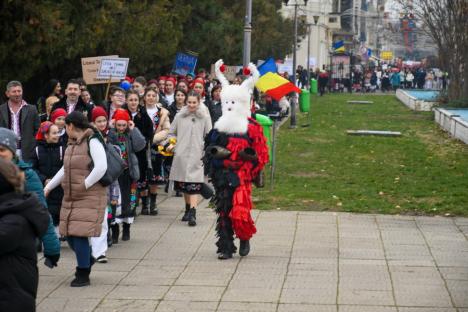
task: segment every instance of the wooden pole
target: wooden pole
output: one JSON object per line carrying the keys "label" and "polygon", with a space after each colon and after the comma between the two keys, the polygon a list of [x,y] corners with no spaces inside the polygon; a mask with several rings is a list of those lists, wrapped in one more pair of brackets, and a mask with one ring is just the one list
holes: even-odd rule
{"label": "wooden pole", "polygon": [[112,74],[109,78],[107,85],[107,88],[106,89],[104,101],[108,101],[108,95],[110,87],[110,86],[112,79]]}

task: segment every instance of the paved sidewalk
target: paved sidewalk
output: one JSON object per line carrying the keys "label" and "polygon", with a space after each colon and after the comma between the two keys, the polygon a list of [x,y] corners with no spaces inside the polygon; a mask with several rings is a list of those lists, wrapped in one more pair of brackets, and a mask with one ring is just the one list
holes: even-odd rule
{"label": "paved sidewalk", "polygon": [[65,243],[58,267],[50,270],[40,262],[40,282],[37,303],[39,312],[98,311],[156,311],[161,312],[178,311],[209,312],[213,311],[306,312],[468,312],[468,219],[460,218],[389,216],[320,212],[253,211],[259,231],[252,241],[252,251],[248,257],[221,261],[216,259],[214,230],[215,214],[204,204],[198,211],[198,226],[190,227],[180,221],[183,208],[182,199],[161,197],[160,216],[139,216],[132,229],[130,242],[121,242],[108,250],[109,263],[93,265],[90,287],[78,288],[69,287],[75,265],[75,259]]}

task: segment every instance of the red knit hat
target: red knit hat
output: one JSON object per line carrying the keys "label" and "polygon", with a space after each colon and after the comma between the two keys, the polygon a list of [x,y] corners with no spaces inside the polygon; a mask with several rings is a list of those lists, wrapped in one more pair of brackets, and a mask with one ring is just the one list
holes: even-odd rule
{"label": "red knit hat", "polygon": [[158,81],[162,80],[166,81],[167,77],[165,76],[160,76],[158,79]]}
{"label": "red knit hat", "polygon": [[55,123],[55,120],[60,117],[65,117],[67,116],[67,112],[62,108],[58,108],[53,111],[52,112],[50,116],[50,121],[53,123]]}
{"label": "red knit hat", "polygon": [[203,87],[203,91],[201,95],[201,96],[205,96],[205,82],[203,78],[198,77],[198,78],[195,79],[191,82],[190,89],[193,90],[196,83],[200,83]]}
{"label": "red knit hat", "polygon": [[47,134],[50,128],[53,124],[51,121],[44,121],[46,122],[42,122],[35,137],[37,141],[44,141],[45,139],[45,134]]}
{"label": "red knit hat", "polygon": [[104,116],[108,121],[108,115],[104,108],[100,106],[95,106],[92,111],[91,117],[93,123],[99,117]]}
{"label": "red knit hat", "polygon": [[167,81],[171,81],[175,87],[176,83],[176,79],[173,77],[167,77],[166,79],[166,83]]}
{"label": "red knit hat", "polygon": [[113,116],[113,119],[116,121],[123,120],[128,122],[129,120],[130,122],[130,117],[127,111],[127,110],[118,108],[120,109],[118,109],[116,110]]}

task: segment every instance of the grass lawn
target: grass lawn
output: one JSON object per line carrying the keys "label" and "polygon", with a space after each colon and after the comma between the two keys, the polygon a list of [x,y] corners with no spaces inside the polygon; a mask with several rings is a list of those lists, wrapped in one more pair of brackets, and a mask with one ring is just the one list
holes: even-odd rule
{"label": "grass lawn", "polygon": [[[468,216],[468,145],[450,138],[434,121],[432,113],[410,111],[392,95],[356,95],[338,94],[312,98],[312,126],[307,128],[300,127],[307,119],[306,114],[298,113],[297,129],[288,129],[289,119],[278,132],[274,191],[270,192],[268,167],[266,171],[266,187],[254,190],[254,199],[257,209],[318,210],[397,214],[451,215]],[[402,131],[402,137],[352,136],[346,135],[346,130],[365,130]],[[347,105],[346,100],[372,100],[375,104],[365,105]]]}

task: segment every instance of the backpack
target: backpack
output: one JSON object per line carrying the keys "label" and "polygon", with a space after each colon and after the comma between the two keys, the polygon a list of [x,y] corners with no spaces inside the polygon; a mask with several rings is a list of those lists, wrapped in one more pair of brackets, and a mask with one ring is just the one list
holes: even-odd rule
{"label": "backpack", "polygon": [[[89,153],[89,141],[93,138],[98,138],[103,145],[106,153],[107,163],[107,169],[103,177],[98,182],[103,186],[107,186],[111,185],[115,181],[116,181],[123,172],[125,168],[125,164],[121,157],[119,152],[115,149],[113,145],[105,142],[100,133],[96,133],[96,135],[89,137],[88,142],[88,155]],[[92,161],[91,154],[90,156],[91,160],[90,169],[91,171],[93,169],[94,165]]]}

